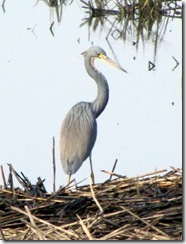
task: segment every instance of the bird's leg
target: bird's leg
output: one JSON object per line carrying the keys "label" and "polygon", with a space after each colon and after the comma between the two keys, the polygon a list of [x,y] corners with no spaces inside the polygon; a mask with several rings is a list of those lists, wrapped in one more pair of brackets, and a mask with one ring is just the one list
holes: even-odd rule
{"label": "bird's leg", "polygon": [[95,184],[94,178],[93,167],[92,163],[91,154],[89,156],[90,164],[91,172],[90,176],[92,181],[92,184]]}
{"label": "bird's leg", "polygon": [[71,178],[71,174],[69,174],[68,181],[68,185],[69,185]]}

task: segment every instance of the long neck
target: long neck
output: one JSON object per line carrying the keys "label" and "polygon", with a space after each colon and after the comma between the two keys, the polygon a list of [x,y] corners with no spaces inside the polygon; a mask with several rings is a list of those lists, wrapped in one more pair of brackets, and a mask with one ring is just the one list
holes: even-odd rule
{"label": "long neck", "polygon": [[95,81],[97,85],[97,95],[96,99],[92,102],[92,108],[96,118],[100,115],[105,108],[108,102],[109,96],[109,89],[108,84],[106,79],[101,72],[98,71],[94,66],[93,62],[94,60],[90,58],[85,58],[85,67],[87,72]]}

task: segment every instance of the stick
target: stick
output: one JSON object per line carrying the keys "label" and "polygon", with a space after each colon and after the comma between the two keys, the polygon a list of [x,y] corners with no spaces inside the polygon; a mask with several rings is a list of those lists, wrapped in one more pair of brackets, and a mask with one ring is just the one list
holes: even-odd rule
{"label": "stick", "polygon": [[121,206],[121,208],[130,214],[134,217],[138,219],[142,222],[156,231],[161,234],[167,237],[170,237],[168,235],[156,227],[148,223],[148,222],[141,218],[137,215],[130,211],[130,210],[123,206]]}
{"label": "stick", "polygon": [[46,238],[42,237],[44,238],[40,237],[43,236],[41,235],[46,236],[46,232],[45,234],[41,229],[38,228],[34,225],[24,219],[20,219],[21,221],[22,222],[27,226],[29,231],[31,230],[33,232],[37,235],[39,240],[46,240]]}
{"label": "stick", "polygon": [[164,169],[166,170],[161,170],[145,174],[135,177],[128,178],[125,176],[120,175],[115,173],[109,172],[111,171],[101,170],[101,172],[102,172],[116,176],[120,178],[123,178],[127,181],[132,180],[138,178],[140,178],[148,176],[155,174],[166,172],[168,170]]}
{"label": "stick", "polygon": [[113,176],[118,176],[116,177],[126,179],[126,176],[120,175],[109,171],[103,170],[101,170],[101,172],[109,174]]}
{"label": "stick", "polygon": [[55,181],[56,183],[56,172],[55,157],[55,137],[53,137],[53,146],[52,151],[53,165],[53,192],[57,191],[56,190]]}
{"label": "stick", "polygon": [[[113,173],[114,171],[118,160],[116,159],[113,167],[111,172]],[[112,177],[112,175],[111,173],[109,180],[111,181]]]}
{"label": "stick", "polygon": [[102,208],[97,199],[93,190],[92,184],[90,184],[90,187],[92,195],[93,198],[100,211],[100,215],[102,215],[104,212],[103,208]]}
{"label": "stick", "polygon": [[41,234],[37,229],[37,227],[35,223],[31,213],[28,207],[28,206],[25,205],[24,207],[28,215],[30,221],[35,230],[35,231],[38,236],[39,240],[44,240],[43,236]]}
{"label": "stick", "polygon": [[3,180],[4,188],[7,189],[7,187],[4,173],[3,166],[2,165],[0,166],[2,178]]}
{"label": "stick", "polygon": [[14,194],[13,180],[12,169],[13,168],[9,166],[12,164],[9,165],[8,163],[9,167],[9,172],[8,183],[10,186],[11,190],[13,193]]}
{"label": "stick", "polygon": [[[37,217],[33,215],[32,214],[32,218],[35,220],[40,222],[41,223],[45,224],[50,227],[54,229],[54,230],[58,230],[70,236],[75,237],[78,239],[78,235],[62,228],[63,227],[56,226],[52,224]],[[16,207],[12,206],[10,206],[11,209],[24,215],[28,216],[28,214],[24,211]]]}
{"label": "stick", "polygon": [[[3,232],[1,228],[0,229],[0,233],[2,237],[3,240],[6,241],[6,239]],[[1,240],[1,239],[0,238],[0,240]]]}
{"label": "stick", "polygon": [[8,164],[10,171],[11,173],[12,171],[17,180],[23,187],[28,193],[28,188],[27,188],[25,180],[15,171],[12,165],[13,164]]}
{"label": "stick", "polygon": [[94,240],[89,231],[85,224],[84,225],[83,221],[78,214],[76,216],[78,217],[80,221],[79,220],[81,227],[82,225],[82,228],[87,236],[89,240]]}

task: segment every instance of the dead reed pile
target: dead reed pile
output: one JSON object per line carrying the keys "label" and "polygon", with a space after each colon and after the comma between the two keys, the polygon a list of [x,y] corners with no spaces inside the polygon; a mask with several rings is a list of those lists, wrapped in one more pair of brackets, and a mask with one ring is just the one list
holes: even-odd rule
{"label": "dead reed pile", "polygon": [[17,189],[12,190],[1,187],[0,192],[0,239],[9,240],[182,240],[182,170],[180,169],[171,167],[171,171],[167,172],[163,170],[150,173],[141,176],[129,178],[114,173],[103,171],[116,177],[103,183],[93,185],[77,186],[73,185],[59,189],[57,192],[51,194],[43,192],[43,196],[31,196],[28,191]]}

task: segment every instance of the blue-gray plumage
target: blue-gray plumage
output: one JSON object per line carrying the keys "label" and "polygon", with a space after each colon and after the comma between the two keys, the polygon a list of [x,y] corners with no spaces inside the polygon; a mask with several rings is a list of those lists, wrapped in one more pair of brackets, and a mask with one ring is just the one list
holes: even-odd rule
{"label": "blue-gray plumage", "polygon": [[91,152],[94,146],[96,140],[97,132],[97,124],[96,119],[102,112],[105,108],[107,104],[109,96],[109,89],[107,81],[103,74],[96,69],[94,65],[94,59],[99,58],[111,64],[122,71],[126,72],[122,67],[107,57],[105,51],[101,48],[97,46],[92,46],[86,51],[82,53],[84,57],[85,66],[86,70],[90,77],[94,79],[97,85],[97,90],[98,90],[96,99],[92,103],[88,102],[80,102],[73,106],[66,116],[63,123],[61,128],[60,141],[60,152],[61,160],[64,171],[69,177],[69,182],[72,174],[76,173],[81,166],[84,161],[89,157],[90,161],[91,171],[91,179],[94,184],[94,177],[91,158]]}

